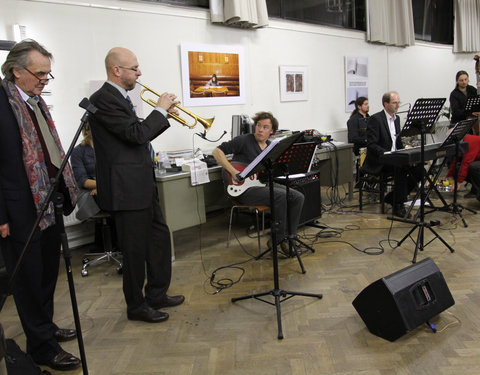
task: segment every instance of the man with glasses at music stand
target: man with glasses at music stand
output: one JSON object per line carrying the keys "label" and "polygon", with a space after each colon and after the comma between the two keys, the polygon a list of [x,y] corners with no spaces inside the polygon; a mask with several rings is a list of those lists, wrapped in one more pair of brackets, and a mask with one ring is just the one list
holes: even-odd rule
{"label": "man with glasses at music stand", "polygon": [[[0,197],[0,244],[8,272],[12,274],[43,204],[50,188],[50,180],[55,177],[62,163],[64,152],[47,106],[40,95],[53,76],[51,72],[52,54],[34,40],[25,40],[13,46],[1,68],[5,78],[1,83],[0,94]],[[75,339],[77,331],[70,329],[61,329],[53,322],[54,306],[54,294],[59,268],[61,239],[59,230],[56,226],[52,203],[50,203],[19,266],[19,271],[13,282],[13,294],[19,316],[26,336],[27,350],[37,364],[46,365],[57,370],[71,370],[80,366],[80,359],[62,349],[58,342]],[[64,210],[66,215],[72,212],[75,202],[75,183],[68,163],[60,179],[59,191],[64,195]]]}

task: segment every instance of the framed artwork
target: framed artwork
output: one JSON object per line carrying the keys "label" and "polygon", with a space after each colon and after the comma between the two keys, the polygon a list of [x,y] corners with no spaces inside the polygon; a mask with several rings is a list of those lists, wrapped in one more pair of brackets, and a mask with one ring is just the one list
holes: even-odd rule
{"label": "framed artwork", "polygon": [[243,47],[239,46],[194,44],[181,44],[182,83],[183,103],[186,106],[198,106],[244,104],[246,91],[245,86],[245,74],[244,69],[245,63]]}
{"label": "framed artwork", "polygon": [[307,70],[307,66],[279,66],[280,74],[280,101],[284,102],[287,101],[304,101],[308,100],[308,91]]}

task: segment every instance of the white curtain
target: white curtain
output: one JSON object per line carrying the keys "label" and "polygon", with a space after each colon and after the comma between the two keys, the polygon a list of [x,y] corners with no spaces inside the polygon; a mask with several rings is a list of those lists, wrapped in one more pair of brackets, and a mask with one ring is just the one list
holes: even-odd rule
{"label": "white curtain", "polygon": [[268,16],[266,0],[210,0],[211,22],[242,28],[256,28],[263,27],[268,25]]}
{"label": "white curtain", "polygon": [[415,38],[413,20],[413,13],[411,0],[367,0],[368,7],[367,38],[368,42],[374,42],[398,46],[410,46],[415,44]]}
{"label": "white curtain", "polygon": [[480,0],[455,0],[455,10],[454,33],[454,52],[476,52],[480,51]]}

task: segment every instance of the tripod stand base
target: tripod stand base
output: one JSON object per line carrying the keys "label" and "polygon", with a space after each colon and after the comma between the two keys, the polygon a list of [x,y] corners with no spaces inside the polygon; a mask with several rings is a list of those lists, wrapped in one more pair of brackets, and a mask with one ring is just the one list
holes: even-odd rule
{"label": "tripod stand base", "polygon": [[[433,225],[429,223],[423,222],[417,222],[403,238],[398,242],[398,247],[412,234],[414,230],[418,228],[417,241],[412,241],[416,244],[413,258],[411,263],[416,263],[417,253],[418,255],[418,250],[423,251],[424,247],[431,243],[431,242],[437,238],[449,249],[452,254],[455,250],[432,228]],[[429,241],[425,246],[424,243],[424,233],[426,227],[433,233],[435,237]],[[404,220],[397,220],[400,221],[406,221]]]}
{"label": "tripod stand base", "polygon": [[451,213],[455,215],[459,215],[460,218],[465,228],[469,226],[468,225],[465,220],[462,214],[462,210],[467,210],[473,214],[477,214],[477,211],[469,208],[467,208],[460,204],[456,203],[452,203],[447,206],[439,209],[441,211],[443,211]]}
{"label": "tripod stand base", "polygon": [[[275,306],[276,307],[278,332],[277,339],[284,339],[282,328],[281,314],[281,310],[280,303],[281,303],[295,296],[300,296],[313,297],[321,299],[323,296],[322,294],[318,294],[298,292],[287,291],[282,289],[272,289],[272,290],[260,293],[253,294],[241,297],[233,298],[231,299],[232,303],[237,301],[242,300],[253,298],[258,300]],[[261,297],[271,295],[274,297],[275,301],[274,303],[261,298]]]}

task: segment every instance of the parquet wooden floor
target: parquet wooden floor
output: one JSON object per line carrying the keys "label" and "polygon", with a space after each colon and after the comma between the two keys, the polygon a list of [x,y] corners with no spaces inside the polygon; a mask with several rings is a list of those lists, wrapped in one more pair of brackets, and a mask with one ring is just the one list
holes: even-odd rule
{"label": "parquet wooden floor", "polygon": [[[431,319],[440,332],[434,333],[424,324],[392,343],[370,333],[352,305],[353,299],[370,283],[411,264],[414,245],[409,238],[397,249],[394,244],[407,233],[412,225],[388,220],[378,212],[378,206],[367,206],[362,213],[355,212],[356,206],[325,212],[319,222],[330,229],[304,227],[299,232],[300,237],[315,248],[315,253],[306,252],[301,255],[307,272],[301,275],[297,259],[281,257],[279,261],[280,287],[289,290],[324,294],[322,299],[296,296],[280,304],[285,339],[278,341],[275,306],[252,299],[231,303],[230,298],[273,289],[272,258],[247,261],[258,252],[256,239],[247,237],[243,222],[234,227],[239,240],[226,249],[227,215],[223,212],[212,213],[204,225],[175,233],[176,257],[170,294],[185,294],[186,301],[183,305],[168,309],[171,318],[165,323],[151,324],[127,321],[120,276],[116,274],[114,266],[106,264],[92,268],[88,277],[80,277],[81,257],[86,248],[73,250],[73,272],[84,337],[89,374],[236,375],[311,375],[315,374],[410,375],[460,375],[480,374],[480,263],[479,234],[480,216],[464,212],[469,227],[463,228],[457,217],[446,213],[431,213],[427,219],[439,219],[442,224],[435,229],[456,250],[453,254],[437,239],[419,253],[418,260],[431,257],[440,269],[455,300],[455,305]],[[218,293],[209,285],[211,272],[218,267],[238,262],[247,262],[240,265],[245,272],[241,281]],[[62,327],[74,327],[67,281],[62,260],[62,272],[58,282],[56,298],[56,322]],[[11,296],[0,316],[7,337],[13,337],[24,349],[25,341]],[[238,278],[239,269],[217,270],[215,281]],[[78,355],[78,344],[74,341],[62,345],[65,349]],[[467,207],[480,209],[480,202],[460,199]],[[427,230],[425,243],[433,236]],[[343,203],[355,205],[355,200]],[[80,370],[71,373],[81,374]]]}

